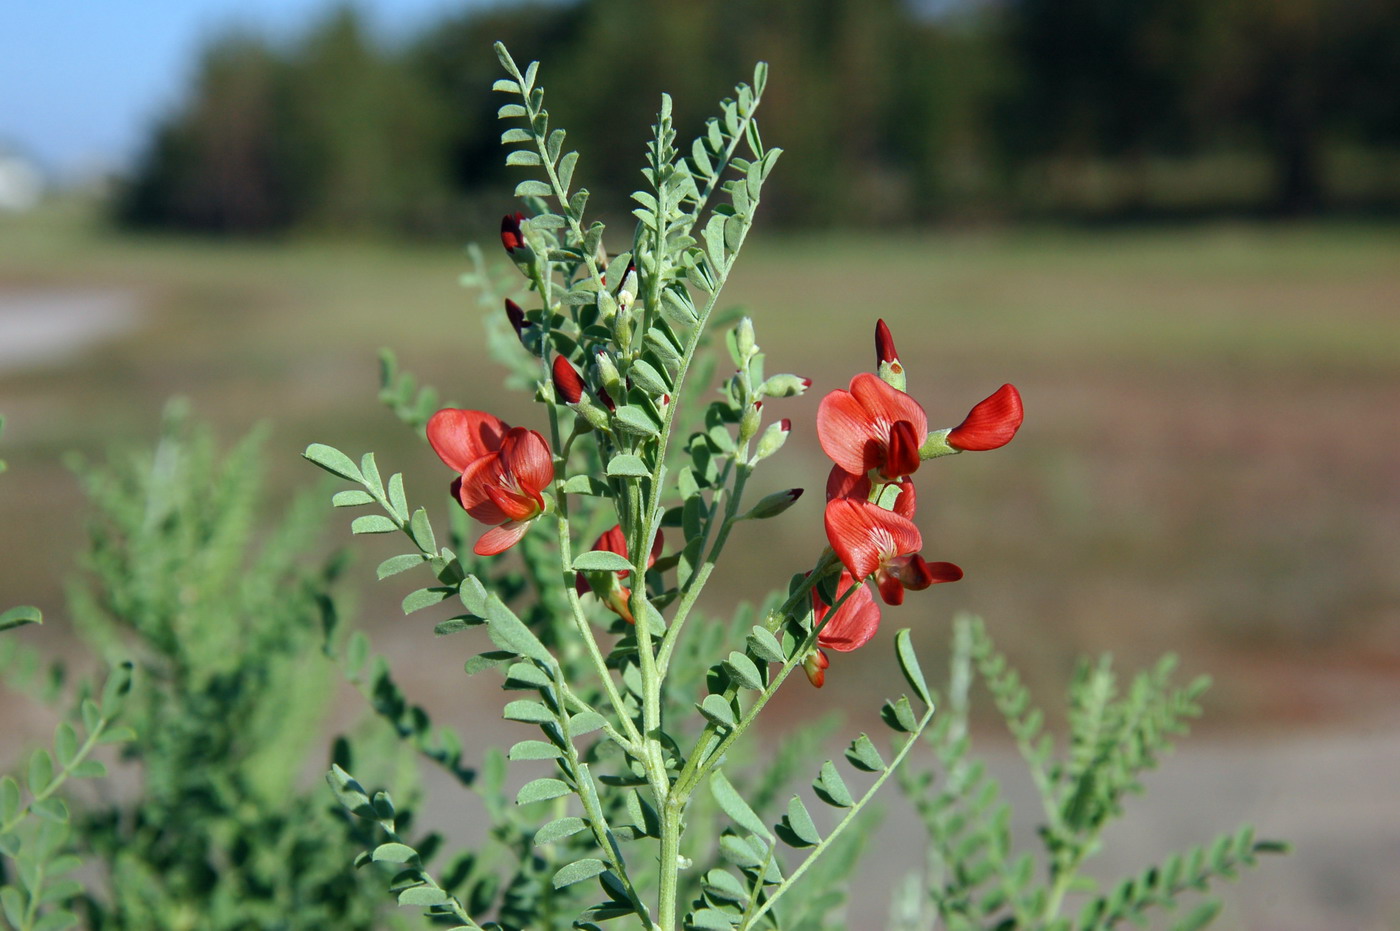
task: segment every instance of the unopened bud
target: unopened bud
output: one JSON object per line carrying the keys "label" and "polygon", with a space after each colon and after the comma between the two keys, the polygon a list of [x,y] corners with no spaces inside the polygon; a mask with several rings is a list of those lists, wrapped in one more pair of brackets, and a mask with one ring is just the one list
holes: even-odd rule
{"label": "unopened bud", "polygon": [[553,380],[556,394],[565,404],[574,405],[579,404],[584,392],[584,384],[579,374],[565,356],[557,355],[553,363]]}
{"label": "unopened bud", "polygon": [[523,344],[525,343],[524,329],[532,325],[525,317],[525,311],[515,302],[507,297],[505,301],[505,313],[512,327]]}
{"label": "unopened bud", "polygon": [[618,305],[622,308],[627,308],[635,299],[638,288],[638,278],[635,263],[630,262],[617,296]]}
{"label": "unopened bud", "polygon": [[756,348],[756,342],[752,319],[746,316],[740,320],[735,330],[735,340],[737,352],[739,357],[735,364],[743,365],[753,354]]}
{"label": "unopened bud", "polygon": [[526,245],[521,228],[521,224],[526,218],[522,212],[517,212],[513,214],[508,214],[503,217],[501,225],[501,239],[504,247],[508,253],[517,258],[516,253]]}
{"label": "unopened bud", "polygon": [[824,652],[818,649],[812,649],[803,660],[803,669],[809,680],[813,686],[820,688],[824,685],[826,670],[829,666],[829,660]]}
{"label": "unopened bud", "polygon": [[776,453],[787,441],[791,427],[790,419],[785,418],[777,423],[770,425],[764,432],[758,442],[755,454],[751,462],[755,463]]}
{"label": "unopened bud", "polygon": [[622,383],[620,374],[609,354],[601,350],[596,353],[595,360],[604,390],[611,396],[621,398],[626,398]]}
{"label": "unopened bud", "polygon": [[875,340],[878,376],[896,389],[903,391],[906,387],[906,375],[897,353],[891,332],[883,319],[878,319],[876,328]]}
{"label": "unopened bud", "polygon": [[761,415],[762,401],[757,401],[750,405],[741,418],[738,433],[738,441],[740,445],[746,443],[754,437],[761,423]]}
{"label": "unopened bud", "polygon": [[771,377],[762,383],[759,390],[761,395],[769,397],[782,398],[802,395],[812,384],[811,379],[805,378],[790,374],[779,374]]}
{"label": "unopened bud", "polygon": [[765,496],[739,519],[744,520],[756,520],[765,519],[777,516],[789,509],[803,495],[803,488],[794,488]]}

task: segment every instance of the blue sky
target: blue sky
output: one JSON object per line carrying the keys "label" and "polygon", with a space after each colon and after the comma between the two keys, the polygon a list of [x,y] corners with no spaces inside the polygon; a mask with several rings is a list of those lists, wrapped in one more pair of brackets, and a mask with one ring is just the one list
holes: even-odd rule
{"label": "blue sky", "polygon": [[[275,37],[293,36],[331,6],[330,0],[15,0],[0,5],[0,148],[14,147],[60,177],[74,177],[96,169],[122,167],[138,152],[151,123],[178,100],[204,38],[230,24],[252,25]],[[407,35],[441,15],[487,4],[490,0],[359,0],[354,4],[390,37]]]}

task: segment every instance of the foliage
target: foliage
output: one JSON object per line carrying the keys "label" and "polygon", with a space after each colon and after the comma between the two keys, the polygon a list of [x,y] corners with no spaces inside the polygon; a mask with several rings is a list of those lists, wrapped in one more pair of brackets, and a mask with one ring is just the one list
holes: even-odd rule
{"label": "foliage", "polygon": [[[1121,695],[1106,657],[1096,664],[1082,663],[1069,686],[1069,730],[1064,751],[1056,755],[1054,739],[1044,731],[1044,713],[1033,705],[1020,677],[995,648],[981,620],[964,617],[957,619],[949,679],[936,723],[924,736],[934,750],[938,771],[901,772],[900,785],[915,805],[928,833],[926,871],[908,884],[909,892],[895,904],[896,927],[914,929],[937,924],[950,929],[1033,928],[1096,931],[1129,922],[1145,927],[1155,909],[1174,909],[1181,894],[1205,890],[1218,879],[1233,879],[1260,854],[1282,852],[1283,844],[1255,840],[1251,826],[1218,835],[1210,844],[1174,855],[1106,888],[1080,871],[1084,862],[1100,851],[1100,835],[1108,822],[1124,814],[1124,797],[1143,791],[1139,779],[1187,732],[1187,721],[1201,713],[1196,700],[1210,683],[1203,677],[1179,687],[1170,682],[1175,663],[1171,656],[1135,678]],[[980,677],[1017,742],[1044,807],[1040,854],[1016,851],[1011,833],[1011,810],[983,762],[972,754],[968,726],[970,688]],[[1204,927],[1218,913],[1219,903],[1207,899],[1171,926],[1179,931]],[[1067,897],[1071,892],[1082,904],[1075,910]]]}
{"label": "foliage", "polygon": [[109,464],[79,469],[91,511],[85,576],[71,591],[75,621],[104,654],[133,657],[139,673],[127,702],[126,719],[137,731],[124,753],[142,776],[139,797],[118,796],[83,809],[73,839],[85,856],[103,864],[110,889],[87,897],[90,928],[378,928],[373,899],[335,865],[337,850],[349,857],[355,843],[342,820],[317,797],[299,788],[304,749],[313,746],[329,704],[332,667],[315,656],[332,609],[323,594],[340,569],[334,559],[316,571],[305,568],[301,555],[315,550],[321,524],[304,501],[292,504],[280,522],[268,519],[260,491],[260,432],[225,450],[218,448],[208,430],[192,422],[184,404],[173,403],[155,448],[115,455]]}
{"label": "foliage", "polygon": [[[0,632],[28,624],[42,623],[42,615],[38,608],[31,606],[19,606],[0,611]],[[7,466],[4,460],[0,460],[0,473],[4,472]],[[0,434],[3,434],[4,418],[0,415]]]}

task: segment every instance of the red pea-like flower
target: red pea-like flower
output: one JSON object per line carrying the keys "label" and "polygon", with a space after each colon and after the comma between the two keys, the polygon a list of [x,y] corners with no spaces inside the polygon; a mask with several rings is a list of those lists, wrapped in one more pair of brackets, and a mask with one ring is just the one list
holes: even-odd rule
{"label": "red pea-like flower", "polygon": [[501,225],[501,237],[502,243],[507,252],[512,254],[525,243],[520,225],[526,218],[524,212],[517,212],[513,214],[508,214],[503,217]]}
{"label": "red pea-like flower", "polygon": [[[856,475],[847,472],[838,465],[834,465],[829,474],[826,487],[826,500],[829,502],[837,498],[852,498],[862,501],[869,500],[873,489],[873,485],[868,475]],[[898,487],[899,491],[892,504],[892,510],[897,514],[909,520],[913,520],[917,501],[915,487],[912,481],[907,477],[891,484]]]}
{"label": "red pea-like flower", "polygon": [[858,498],[834,498],[828,502],[825,513],[825,525],[828,539],[843,564],[853,577],[859,580],[873,577],[883,599],[888,605],[902,604],[905,590],[921,590],[934,583],[956,581],[962,577],[962,570],[950,563],[928,563],[918,553],[922,545],[922,537],[914,523],[903,515]]}
{"label": "red pea-like flower", "polygon": [[998,448],[1010,442],[1023,422],[1023,408],[1021,396],[1013,385],[1005,384],[992,395],[975,405],[961,424],[949,431],[946,442],[956,449],[968,451],[984,451]]}
{"label": "red pea-like flower", "polygon": [[453,492],[467,513],[481,523],[493,525],[476,543],[473,551],[482,556],[497,555],[516,543],[545,508],[541,492],[554,480],[554,465],[548,444],[538,432],[508,425],[488,412],[444,408],[432,416],[427,425],[428,441],[446,465],[462,474],[453,484]]}
{"label": "red pea-like flower", "polygon": [[553,382],[557,395],[567,404],[579,404],[584,391],[583,379],[564,355],[556,355],[552,366]]}
{"label": "red pea-like flower", "polygon": [[860,373],[853,378],[849,390],[832,390],[820,403],[817,418],[818,438],[823,451],[845,471],[857,475],[864,475],[874,469],[883,480],[892,481],[913,473],[920,463],[920,448],[928,437],[926,412],[913,398],[870,373]]}
{"label": "red pea-like flower", "polygon": [[[869,641],[877,631],[881,614],[867,586],[857,580],[848,572],[842,572],[837,584],[836,600],[846,599],[828,620],[832,607],[826,604],[814,588],[812,595],[814,623],[821,628],[818,634],[818,647],[843,652],[855,650]],[[823,685],[829,661],[822,649],[813,651],[803,662],[804,671],[813,685],[819,688]]]}
{"label": "red pea-like flower", "polygon": [[[629,588],[613,582],[603,597],[604,604],[611,610],[629,623],[635,623],[630,607],[631,592]],[[612,552],[625,557],[629,557],[625,536],[619,524],[604,533],[594,542],[592,549]],[[658,532],[648,556],[647,565],[649,569],[660,556],[663,546],[663,536]],[[581,572],[576,579],[576,589],[580,596],[589,593],[592,589],[586,577]],[[618,580],[628,578],[629,570],[618,570],[615,575]]]}
{"label": "red pea-like flower", "polygon": [[525,340],[524,329],[533,325],[526,319],[524,309],[513,300],[507,298],[504,305],[507,317],[512,327],[523,344]]}

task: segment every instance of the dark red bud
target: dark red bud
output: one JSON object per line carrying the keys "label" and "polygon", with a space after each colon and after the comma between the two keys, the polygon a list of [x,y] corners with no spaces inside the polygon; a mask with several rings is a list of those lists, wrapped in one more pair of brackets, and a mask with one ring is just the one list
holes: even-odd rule
{"label": "dark red bud", "polygon": [[503,217],[501,225],[501,239],[504,247],[508,253],[513,253],[524,244],[520,223],[525,220],[525,216],[521,211],[514,214],[508,214]]}
{"label": "dark red bud", "polygon": [[805,489],[801,488],[794,488],[787,491],[787,493],[792,501],[797,501],[802,495]]}
{"label": "dark red bud", "polygon": [[1005,384],[995,393],[974,406],[962,423],[950,431],[947,437],[948,444],[957,449],[969,451],[981,451],[994,449],[1004,445],[1012,439],[1023,421],[1023,409],[1021,397],[1013,385]]}
{"label": "dark red bud", "polygon": [[616,408],[615,403],[604,388],[600,387],[597,393],[599,399],[610,412],[615,412]]}
{"label": "dark red bud", "polygon": [[524,310],[515,302],[510,299],[505,299],[505,312],[510,322],[518,337],[523,341],[523,329],[531,325],[525,318]]}
{"label": "dark red bud", "polygon": [[875,334],[875,345],[877,357],[877,366],[887,363],[898,364],[898,354],[890,330],[882,319],[878,319]]}
{"label": "dark red bud", "polygon": [[810,388],[814,382],[809,378],[802,378],[801,380],[804,390]]}
{"label": "dark red bud", "polygon": [[553,364],[553,379],[556,392],[567,404],[578,404],[582,397],[584,388],[582,380],[579,374],[564,356],[560,355],[555,357]]}
{"label": "dark red bud", "polygon": [[788,418],[784,418],[780,420],[780,429],[786,432],[790,432],[791,428],[791,420]]}

